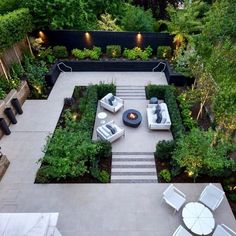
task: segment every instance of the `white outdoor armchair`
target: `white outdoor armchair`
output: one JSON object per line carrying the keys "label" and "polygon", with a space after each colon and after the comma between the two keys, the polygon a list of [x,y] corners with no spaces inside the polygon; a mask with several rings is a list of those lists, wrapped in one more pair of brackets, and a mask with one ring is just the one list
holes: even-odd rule
{"label": "white outdoor armchair", "polygon": [[106,109],[111,112],[115,113],[119,110],[124,106],[124,100],[116,96],[115,95],[114,97],[116,101],[116,104],[111,105],[109,102],[109,100],[113,95],[114,94],[110,93],[108,94],[100,100],[100,103],[101,107],[105,108]]}
{"label": "white outdoor armchair", "polygon": [[[111,143],[118,139],[119,138],[125,135],[125,130],[116,125],[113,120],[103,125],[98,127],[96,131],[97,133],[97,135],[100,139],[105,140]],[[113,135],[111,132],[106,126],[107,125],[109,125],[116,129],[116,131]]]}
{"label": "white outdoor armchair", "polygon": [[168,188],[163,192],[163,200],[175,210],[174,212],[179,211],[180,208],[182,207],[186,200],[186,197],[184,193],[179,190],[172,184],[170,184]]}
{"label": "white outdoor armchair", "polygon": [[187,231],[181,224],[175,231],[173,235],[174,236],[192,236],[192,234]]}
{"label": "white outdoor armchair", "polygon": [[215,211],[218,207],[222,201],[224,197],[225,194],[224,191],[223,191],[211,183],[207,185],[203,191],[200,196],[199,201],[208,207],[213,211]]}
{"label": "white outdoor armchair", "polygon": [[227,226],[224,224],[220,224],[222,225],[217,225],[217,226],[213,234],[213,236],[231,236],[236,235],[236,232],[235,232]]}

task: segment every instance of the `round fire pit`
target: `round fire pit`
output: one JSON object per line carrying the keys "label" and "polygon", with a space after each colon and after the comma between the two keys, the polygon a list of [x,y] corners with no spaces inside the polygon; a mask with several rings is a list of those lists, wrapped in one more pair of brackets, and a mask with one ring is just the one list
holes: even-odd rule
{"label": "round fire pit", "polygon": [[131,127],[138,127],[140,124],[142,120],[142,117],[140,112],[134,109],[129,109],[124,112],[122,117],[123,121],[124,124]]}

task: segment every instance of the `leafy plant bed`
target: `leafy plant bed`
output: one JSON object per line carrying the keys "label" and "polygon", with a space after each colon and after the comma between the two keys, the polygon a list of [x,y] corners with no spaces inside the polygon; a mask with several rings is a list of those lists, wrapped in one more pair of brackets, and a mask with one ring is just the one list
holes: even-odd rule
{"label": "leafy plant bed", "polygon": [[49,138],[44,150],[45,156],[39,160],[41,166],[37,173],[36,179],[35,183],[106,183],[110,182],[111,166],[111,144],[104,141],[93,141],[92,138],[93,129],[95,120],[98,100],[110,92],[115,93],[115,85],[99,84],[101,85],[92,85],[88,87],[76,87],[73,94],[72,98],[66,98],[64,107],[58,122],[57,127],[52,137]]}

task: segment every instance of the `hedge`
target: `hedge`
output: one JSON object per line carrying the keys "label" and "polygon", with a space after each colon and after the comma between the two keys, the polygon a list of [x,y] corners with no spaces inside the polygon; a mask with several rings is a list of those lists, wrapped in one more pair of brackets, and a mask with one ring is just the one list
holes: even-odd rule
{"label": "hedge", "polygon": [[146,96],[148,100],[152,97],[156,97],[160,99],[164,100],[167,105],[171,121],[171,129],[174,139],[176,139],[180,137],[185,131],[185,129],[182,123],[181,115],[180,114],[175,95],[175,88],[171,86],[161,85],[149,85],[145,88],[146,92]]}
{"label": "hedge", "polygon": [[0,38],[0,52],[1,52],[10,47],[17,42],[21,41],[25,36],[26,34],[32,30],[32,18],[30,14],[28,9],[22,8],[14,11],[4,15],[0,15],[0,33],[1,37]]}
{"label": "hedge", "polygon": [[18,9],[21,2],[21,0],[1,0],[0,3],[0,15],[2,15],[12,11]]}

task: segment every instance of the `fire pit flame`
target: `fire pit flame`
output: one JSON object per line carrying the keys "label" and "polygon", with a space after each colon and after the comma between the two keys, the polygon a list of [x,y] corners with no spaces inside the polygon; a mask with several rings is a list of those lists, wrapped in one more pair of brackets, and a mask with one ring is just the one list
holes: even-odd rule
{"label": "fire pit flame", "polygon": [[129,113],[128,116],[129,119],[133,120],[137,118],[137,115],[134,113]]}

